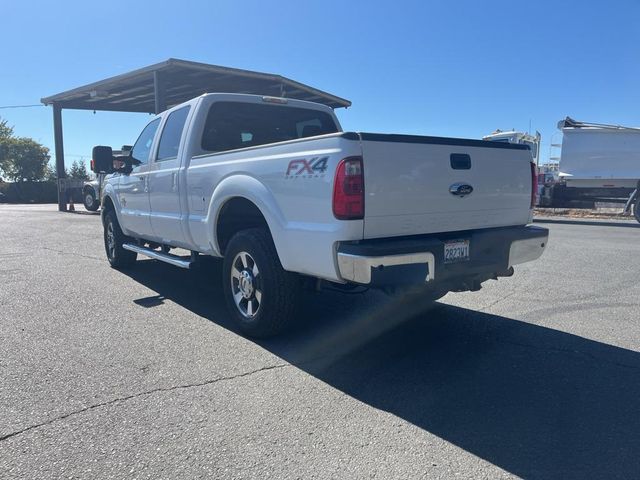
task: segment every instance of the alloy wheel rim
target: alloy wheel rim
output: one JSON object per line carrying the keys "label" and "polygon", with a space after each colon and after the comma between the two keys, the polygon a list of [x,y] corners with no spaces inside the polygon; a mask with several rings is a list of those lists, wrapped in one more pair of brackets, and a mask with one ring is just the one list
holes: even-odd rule
{"label": "alloy wheel rim", "polygon": [[263,295],[261,285],[260,271],[254,258],[247,252],[241,250],[234,258],[231,267],[231,272],[230,276],[232,296],[237,309],[245,318],[250,319],[254,318],[258,313],[260,309]]}
{"label": "alloy wheel rim", "polygon": [[87,194],[85,198],[85,202],[88,207],[92,207],[93,205],[93,197],[91,194]]}
{"label": "alloy wheel rim", "polygon": [[115,239],[113,223],[109,222],[107,226],[107,248],[110,259],[115,257]]}

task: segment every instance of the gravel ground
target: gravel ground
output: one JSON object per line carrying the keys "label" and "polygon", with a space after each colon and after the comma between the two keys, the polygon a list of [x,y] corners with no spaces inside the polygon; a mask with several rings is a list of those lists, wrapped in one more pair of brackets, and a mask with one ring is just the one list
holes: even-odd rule
{"label": "gravel ground", "polygon": [[515,277],[488,282],[481,292],[448,295],[429,312],[407,299],[393,301],[378,292],[346,296],[330,292],[306,296],[298,328],[277,339],[255,342],[238,335],[229,321],[222,298],[219,261],[207,262],[200,271],[184,271],[150,260],[142,260],[127,274],[110,269],[105,261],[98,215],[57,213],[54,206],[0,205],[0,478],[512,478],[634,478],[640,470],[640,228],[632,222],[545,220],[552,233],[547,251],[539,261],[517,268]]}

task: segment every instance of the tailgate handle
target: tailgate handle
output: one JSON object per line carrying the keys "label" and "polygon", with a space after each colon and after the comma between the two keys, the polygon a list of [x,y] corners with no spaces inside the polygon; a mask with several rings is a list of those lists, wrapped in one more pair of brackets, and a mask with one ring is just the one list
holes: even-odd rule
{"label": "tailgate handle", "polygon": [[450,156],[450,163],[452,169],[461,170],[469,170],[471,167],[471,160],[469,154],[452,153]]}

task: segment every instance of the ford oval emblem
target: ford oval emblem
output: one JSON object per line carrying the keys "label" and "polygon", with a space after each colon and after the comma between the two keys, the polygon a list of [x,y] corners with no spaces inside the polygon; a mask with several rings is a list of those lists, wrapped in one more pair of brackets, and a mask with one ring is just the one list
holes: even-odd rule
{"label": "ford oval emblem", "polygon": [[449,190],[451,194],[461,197],[467,196],[473,192],[473,188],[471,185],[464,183],[455,183],[450,186]]}

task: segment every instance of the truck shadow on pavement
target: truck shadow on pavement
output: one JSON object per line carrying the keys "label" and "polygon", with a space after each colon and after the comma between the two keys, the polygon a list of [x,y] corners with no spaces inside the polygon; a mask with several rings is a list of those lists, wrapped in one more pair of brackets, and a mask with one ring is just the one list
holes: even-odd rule
{"label": "truck shadow on pavement", "polygon": [[[325,293],[310,295],[304,305],[300,325],[293,331],[276,339],[255,342],[261,347],[359,401],[388,412],[522,478],[637,478],[640,467],[640,353],[517,320],[442,304],[428,311],[415,297],[393,300],[373,292],[356,296]],[[168,300],[233,331],[221,292],[219,265],[196,272],[181,271],[154,261],[142,261],[127,274]]]}

